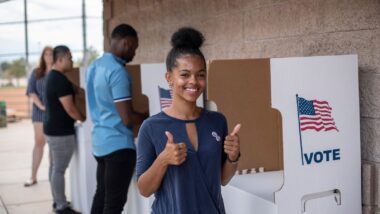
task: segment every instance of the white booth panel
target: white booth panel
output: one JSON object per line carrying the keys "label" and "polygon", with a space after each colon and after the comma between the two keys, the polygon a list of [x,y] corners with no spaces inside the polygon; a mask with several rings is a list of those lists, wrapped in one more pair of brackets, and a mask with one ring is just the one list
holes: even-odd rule
{"label": "white booth panel", "polygon": [[228,185],[241,189],[247,192],[262,198],[273,203],[274,203],[274,193],[279,190],[282,186],[284,181],[283,175],[283,171],[273,171],[269,172],[262,172],[250,174],[240,175],[235,175],[231,180]]}
{"label": "white booth panel", "polygon": [[[344,56],[331,56],[271,59],[272,107],[277,109],[282,113],[283,133],[284,168],[285,183],[282,189],[276,193],[275,199],[279,214],[316,213],[332,214],[361,213],[361,182],[360,133],[358,73],[357,55],[346,55]],[[297,95],[311,104],[311,108],[320,112],[316,122],[306,122],[300,117],[310,116],[301,112]],[[324,129],[332,123],[337,129]],[[308,124],[309,128],[300,124]]]}
{"label": "white booth panel", "polygon": [[243,189],[235,187],[231,185],[226,185],[228,186],[222,187],[222,192],[225,208],[227,214],[232,214],[236,213],[241,214],[277,214],[277,207],[274,203],[243,190]]}
{"label": "white booth panel", "polygon": [[[228,185],[221,188],[227,213],[250,214],[320,214],[332,214],[361,213],[360,130],[357,56],[341,56],[311,57],[270,59],[272,107],[276,109],[281,113],[282,121],[284,170],[271,172],[235,176]],[[88,120],[77,127],[78,146],[70,167],[71,183],[71,197],[73,206],[85,213],[89,213],[95,188],[95,178],[96,162],[92,156],[90,115],[87,111]],[[334,123],[338,130],[328,131],[300,130],[299,107],[297,101],[297,95],[309,101],[318,100],[328,103]],[[159,87],[169,90],[165,77],[166,68],[164,63],[141,65],[142,93],[148,96],[150,115],[158,114],[161,110],[159,95]],[[154,197],[144,198],[138,193],[135,177],[130,186],[127,203],[123,213],[138,214],[148,214]],[[198,106],[203,106],[203,96],[197,100]],[[84,72],[81,72],[81,85],[84,86]]]}

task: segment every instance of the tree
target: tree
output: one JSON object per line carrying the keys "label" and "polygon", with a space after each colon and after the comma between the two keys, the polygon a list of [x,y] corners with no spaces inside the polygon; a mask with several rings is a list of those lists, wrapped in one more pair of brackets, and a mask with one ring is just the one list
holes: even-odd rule
{"label": "tree", "polygon": [[1,72],[5,72],[9,69],[11,64],[9,62],[5,61],[6,62],[2,62],[0,66],[1,70]]}
{"label": "tree", "polygon": [[98,58],[99,54],[95,48],[91,46],[87,50],[87,58],[83,60],[84,59],[80,59],[74,64],[80,67],[89,65],[89,64],[97,58]]}
{"label": "tree", "polygon": [[5,61],[6,62],[2,62],[0,66],[0,78],[6,78],[7,74],[8,71],[11,65],[9,62]]}
{"label": "tree", "polygon": [[26,63],[24,58],[19,58],[21,59],[14,60],[10,65],[9,70],[8,68],[8,73],[11,78],[16,78],[17,84],[18,87],[19,85],[19,79],[26,76]]}
{"label": "tree", "polygon": [[[9,82],[5,85],[12,85],[12,79],[9,74],[9,70],[11,66],[11,64],[7,61],[0,63],[0,78],[3,79],[7,79],[8,81]],[[3,85],[2,83],[1,85]]]}

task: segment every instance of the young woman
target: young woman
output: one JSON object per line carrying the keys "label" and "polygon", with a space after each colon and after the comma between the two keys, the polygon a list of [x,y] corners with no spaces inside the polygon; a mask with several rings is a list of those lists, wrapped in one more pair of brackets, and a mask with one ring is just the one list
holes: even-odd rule
{"label": "young woman", "polygon": [[37,172],[41,162],[43,155],[44,148],[45,144],[45,140],[43,132],[43,118],[45,109],[43,92],[44,90],[44,80],[47,73],[52,69],[53,59],[53,54],[52,56],[53,49],[50,47],[45,47],[42,52],[40,57],[39,66],[35,69],[33,71],[29,79],[27,89],[27,95],[31,98],[33,102],[32,113],[32,120],[34,128],[35,140],[32,157],[32,166],[31,177],[24,184],[25,187],[28,187],[37,184]]}
{"label": "young woman", "polygon": [[228,135],[227,123],[225,118],[221,113],[209,111],[196,106],[196,100],[206,88],[206,64],[204,56],[199,49],[204,40],[203,35],[197,30],[190,28],[182,28],[172,35],[171,43],[173,47],[169,53],[166,62],[167,68],[166,79],[173,92],[172,105],[158,114],[151,117],[145,121],[140,129],[137,146],[137,160],[136,171],[138,179],[138,187],[142,195],[147,197],[154,193],[155,200],[152,206],[152,214],[197,214],[201,213],[214,214],[225,214],[221,190],[221,185],[226,185],[235,173],[240,153],[240,146],[238,134],[241,125],[236,126],[232,133]]}

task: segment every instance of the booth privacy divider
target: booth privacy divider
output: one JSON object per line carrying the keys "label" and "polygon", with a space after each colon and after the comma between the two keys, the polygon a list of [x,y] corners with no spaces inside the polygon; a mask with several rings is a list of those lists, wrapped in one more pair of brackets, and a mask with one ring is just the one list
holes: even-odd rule
{"label": "booth privacy divider", "polygon": [[[241,158],[237,173],[227,186],[221,188],[227,213],[250,214],[321,214],[332,214],[361,213],[361,184],[358,69],[357,55],[344,55],[290,58],[218,60],[208,61],[208,83],[206,93],[196,102],[199,106],[222,112],[227,118],[230,130],[239,122],[243,126],[239,133],[241,141]],[[71,197],[73,206],[85,213],[89,213],[96,183],[95,178],[96,163],[92,155],[91,146],[91,130],[90,109],[86,108],[88,120],[77,126],[78,146],[71,164]],[[165,63],[127,66],[133,80],[133,95],[134,107],[137,111],[154,115],[171,103],[171,93],[165,79]],[[149,214],[153,198],[140,197],[134,177],[130,187],[124,213],[135,214]],[[78,73],[81,86],[85,86],[85,70]],[[137,129],[134,130],[137,138]]]}

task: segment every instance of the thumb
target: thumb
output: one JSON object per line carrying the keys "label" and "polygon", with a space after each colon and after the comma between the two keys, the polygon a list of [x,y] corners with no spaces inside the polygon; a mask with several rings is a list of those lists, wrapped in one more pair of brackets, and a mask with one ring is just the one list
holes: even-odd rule
{"label": "thumb", "polygon": [[174,143],[173,138],[173,136],[169,131],[165,131],[165,134],[167,137],[168,138],[167,143]]}
{"label": "thumb", "polygon": [[241,124],[237,124],[234,128],[231,134],[229,135],[234,136],[239,132],[239,131],[241,127]]}

